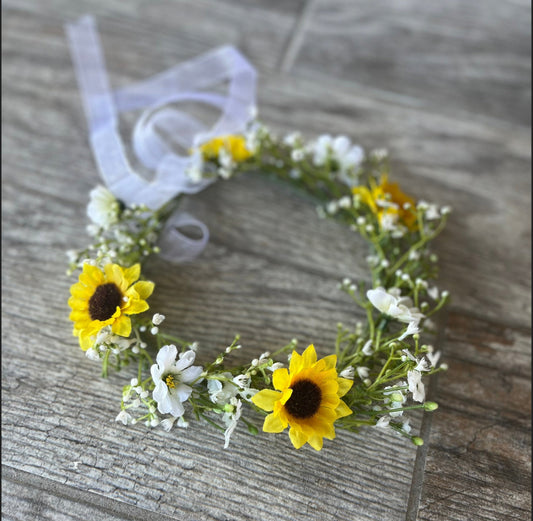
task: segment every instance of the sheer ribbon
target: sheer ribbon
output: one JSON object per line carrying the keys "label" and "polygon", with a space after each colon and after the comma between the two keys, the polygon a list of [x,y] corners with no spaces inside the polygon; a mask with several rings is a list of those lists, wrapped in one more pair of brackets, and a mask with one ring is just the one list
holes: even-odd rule
{"label": "sheer ribbon", "polygon": [[[94,18],[86,16],[65,26],[88,124],[91,145],[102,179],[112,193],[126,204],[144,204],[155,211],[179,194],[194,194],[211,184],[211,179],[193,183],[185,173],[192,157],[178,155],[168,141],[162,137],[162,133],[172,136],[172,140],[186,150],[221,135],[242,133],[255,113],[256,70],[233,46],[222,46],[193,59],[182,63],[143,81],[115,91],[111,90]],[[208,242],[209,232],[205,225],[190,215],[177,213],[168,220],[162,232],[160,244],[162,255],[169,260],[178,261],[192,260],[200,253]],[[118,127],[119,112],[144,109],[134,128],[132,139],[132,148],[139,162],[155,172],[152,180],[146,180],[134,171],[128,160]],[[210,128],[193,116],[170,105],[181,102],[199,102],[213,106],[221,111],[219,118]],[[198,239],[190,238],[177,230],[181,226],[194,226],[202,236]],[[227,82],[227,96],[205,90]]]}

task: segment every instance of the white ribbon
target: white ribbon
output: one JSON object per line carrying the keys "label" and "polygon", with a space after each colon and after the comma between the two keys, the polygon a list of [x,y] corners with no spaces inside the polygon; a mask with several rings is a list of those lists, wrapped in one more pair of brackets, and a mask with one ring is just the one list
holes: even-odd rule
{"label": "white ribbon", "polygon": [[[181,193],[194,194],[211,184],[212,180],[204,180],[198,183],[192,182],[186,173],[192,157],[176,155],[171,145],[160,135],[160,131],[172,136],[173,140],[186,150],[221,135],[242,133],[255,113],[256,70],[233,46],[223,46],[140,82],[112,92],[110,87],[94,19],[90,16],[85,16],[65,26],[89,128],[91,146],[103,180],[111,192],[127,205],[144,204],[155,210]],[[209,233],[205,225],[187,214],[182,218],[174,216],[167,221],[162,234],[160,245],[163,256],[171,260],[193,260],[207,244]],[[146,167],[156,172],[149,182],[133,170],[127,158],[118,127],[118,113],[138,109],[145,109],[135,125],[132,138],[132,146],[138,160]],[[222,111],[218,120],[210,129],[191,115],[166,104],[192,101],[211,105]],[[177,226],[195,226],[201,233],[201,239],[191,239],[177,230]],[[204,90],[226,82],[228,86],[228,96]]]}

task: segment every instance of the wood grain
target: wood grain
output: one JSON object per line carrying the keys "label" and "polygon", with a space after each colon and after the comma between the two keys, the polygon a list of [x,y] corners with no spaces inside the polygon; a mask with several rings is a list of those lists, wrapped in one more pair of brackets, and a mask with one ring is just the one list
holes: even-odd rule
{"label": "wood grain", "polygon": [[465,519],[465,511],[471,521],[522,520],[531,519],[531,330],[516,329],[452,313],[445,348],[450,371],[439,376],[437,398],[441,405],[439,412],[433,419],[431,444],[426,465],[426,476],[419,515],[420,521],[457,521]]}
{"label": "wood grain", "polygon": [[[222,43],[236,43],[260,70],[259,108],[263,119],[279,132],[299,128],[310,138],[322,132],[344,133],[367,147],[388,147],[392,156],[393,175],[416,196],[455,207],[448,229],[434,246],[441,257],[441,287],[450,290],[455,299],[446,352],[451,369],[437,382],[441,405],[435,416],[419,519],[443,519],[443,504],[455,519],[516,519],[527,507],[528,442],[525,421],[528,411],[526,378],[530,372],[527,332],[530,325],[530,221],[530,133],[519,118],[488,119],[480,114],[458,115],[360,84],[327,79],[328,66],[317,61],[314,79],[277,72],[303,4],[291,1],[285,11],[280,3],[219,1],[91,2],[8,0],[3,3],[3,180],[2,405],[3,463],[10,475],[3,493],[11,518],[61,519],[71,511],[74,518],[89,504],[112,519],[141,519],[146,514],[201,520],[405,520],[416,450],[398,438],[374,429],[357,434],[342,433],[321,452],[292,450],[287,435],[251,437],[240,427],[226,452],[221,434],[197,424],[170,434],[115,424],[121,387],[132,376],[126,371],[102,381],[97,366],[83,356],[70,333],[66,300],[71,281],[65,277],[65,249],[84,246],[85,206],[89,189],[99,181],[88,143],[86,126],[62,27],[64,22],[90,10],[97,15],[112,82],[115,87],[147,76]],[[158,285],[150,306],[167,315],[168,327],[179,336],[200,341],[199,362],[206,362],[240,331],[245,349],[236,353],[235,361],[245,361],[297,337],[302,348],[313,341],[322,355],[330,351],[337,320],[350,325],[363,318],[335,286],[342,277],[367,278],[365,241],[332,221],[318,220],[312,203],[286,187],[269,181],[265,175],[222,182],[183,202],[183,208],[209,224],[212,240],[196,263],[176,266],[151,258],[145,271]],[[523,89],[522,77],[498,71],[505,91],[499,99],[507,100],[512,89]],[[516,64],[523,59],[522,45],[507,47]],[[132,118],[124,118],[124,138],[129,135]],[[487,99],[494,95],[492,83],[484,86]],[[499,500],[496,506],[485,498],[491,493]],[[385,18],[381,30],[385,35],[391,19]],[[490,39],[491,25],[481,33]],[[335,33],[323,38],[335,42]]]}
{"label": "wood grain", "polygon": [[531,2],[488,0],[477,2],[466,2],[459,0],[440,2],[429,2],[422,0],[384,1],[318,0],[292,71],[310,78],[327,77],[332,83],[338,80],[360,84],[404,97],[404,101],[448,114],[476,113],[530,127],[531,101]]}

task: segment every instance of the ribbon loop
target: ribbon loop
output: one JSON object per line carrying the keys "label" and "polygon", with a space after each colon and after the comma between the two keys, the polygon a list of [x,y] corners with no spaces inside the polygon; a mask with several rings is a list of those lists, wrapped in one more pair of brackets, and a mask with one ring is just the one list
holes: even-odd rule
{"label": "ribbon loop", "polygon": [[[65,26],[89,128],[91,146],[103,180],[111,192],[126,204],[144,204],[154,211],[181,193],[197,193],[213,181],[192,182],[185,172],[192,161],[190,155],[181,156],[175,152],[175,144],[187,150],[219,135],[242,133],[255,113],[256,72],[252,65],[233,46],[222,46],[193,59],[182,63],[143,81],[115,91],[111,90],[93,16],[86,16]],[[147,168],[156,171],[152,180],[148,181],[135,172],[128,160],[118,129],[118,114],[123,111],[144,109],[134,128],[132,138],[132,146],[138,160]],[[192,115],[169,105],[184,102],[198,102],[212,106],[222,112],[212,128],[208,128]],[[222,83],[228,83],[228,95],[207,91]],[[183,242],[185,236],[172,233],[174,240]],[[208,237],[207,227],[204,236]],[[166,246],[172,249],[166,240]]]}

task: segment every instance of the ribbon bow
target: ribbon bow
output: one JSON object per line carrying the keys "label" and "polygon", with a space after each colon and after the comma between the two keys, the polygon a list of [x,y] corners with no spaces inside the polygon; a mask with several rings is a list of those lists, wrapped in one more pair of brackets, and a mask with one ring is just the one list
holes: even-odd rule
{"label": "ribbon bow", "polygon": [[[178,155],[157,130],[172,136],[174,141],[187,150],[218,136],[243,132],[255,113],[255,97],[256,71],[238,50],[231,46],[222,46],[140,82],[115,91],[111,91],[94,18],[85,16],[65,26],[89,128],[91,146],[103,180],[111,192],[126,204],[144,204],[154,211],[181,193],[190,194],[199,192],[214,181],[208,180],[193,183],[186,173],[192,157]],[[199,254],[208,242],[208,228],[189,214],[180,213],[172,215],[163,229],[160,244],[162,256],[174,261],[191,260]],[[146,168],[156,171],[151,182],[140,176],[129,163],[118,128],[118,113],[138,109],[144,109],[134,128],[131,144],[137,158]],[[222,112],[214,125],[210,128],[193,116],[168,105],[180,102],[201,102],[215,107]],[[181,226],[196,226],[201,233],[201,239],[191,239],[176,229]],[[226,96],[204,90],[228,82],[228,92]]]}

